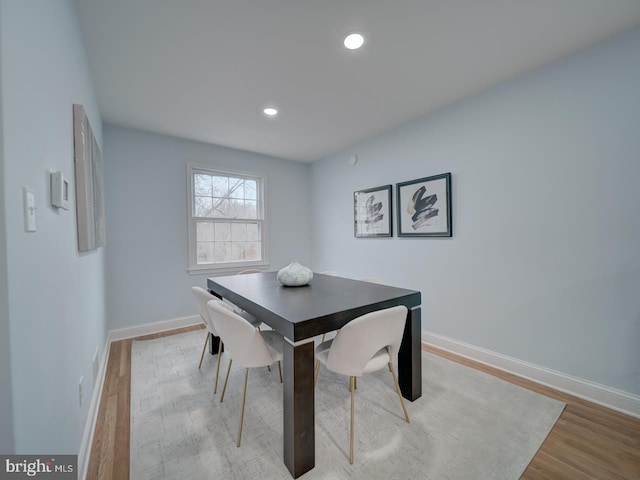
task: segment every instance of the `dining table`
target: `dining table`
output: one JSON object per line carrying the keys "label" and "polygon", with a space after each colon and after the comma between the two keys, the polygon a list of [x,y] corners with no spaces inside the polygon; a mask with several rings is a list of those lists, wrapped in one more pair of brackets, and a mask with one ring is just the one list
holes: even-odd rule
{"label": "dining table", "polygon": [[421,292],[414,290],[356,280],[337,276],[315,273],[308,285],[292,287],[281,285],[275,271],[238,275],[216,276],[207,279],[207,287],[211,293],[236,305],[247,314],[255,317],[283,336],[283,417],[284,463],[293,477],[297,478],[315,467],[314,353],[314,339],[324,334],[338,330],[350,321],[367,313],[403,304],[408,310],[403,339],[398,356],[398,380],[403,397],[410,401],[416,401],[422,395],[421,348]]}

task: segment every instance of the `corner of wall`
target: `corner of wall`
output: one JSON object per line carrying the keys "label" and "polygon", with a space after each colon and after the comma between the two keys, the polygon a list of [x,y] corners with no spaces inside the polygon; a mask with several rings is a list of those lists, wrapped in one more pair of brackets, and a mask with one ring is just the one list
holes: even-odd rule
{"label": "corner of wall", "polygon": [[[0,438],[0,452],[9,453],[14,452],[13,404],[12,397],[10,338],[8,303],[8,272],[7,268],[6,227],[5,185],[4,166],[4,126],[3,121],[4,111],[3,107],[2,68],[2,23],[0,19],[0,383],[3,387],[0,391],[0,430],[4,434]],[[0,1],[0,14],[3,7]]]}

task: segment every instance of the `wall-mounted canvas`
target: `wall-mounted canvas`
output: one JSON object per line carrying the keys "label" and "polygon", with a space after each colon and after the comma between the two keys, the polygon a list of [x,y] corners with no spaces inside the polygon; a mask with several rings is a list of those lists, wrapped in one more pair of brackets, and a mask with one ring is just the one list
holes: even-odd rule
{"label": "wall-mounted canvas", "polygon": [[398,237],[424,237],[433,236],[452,237],[451,184],[451,173],[445,173],[438,175],[417,179],[397,184],[397,203]]}
{"label": "wall-mounted canvas", "polygon": [[354,192],[354,231],[355,237],[392,237],[392,185],[382,186]]}
{"label": "wall-mounted canvas", "polygon": [[76,201],[78,251],[89,251],[105,245],[105,222],[102,165],[101,154],[96,140],[94,136],[85,111],[82,105],[73,104],[74,150]]}

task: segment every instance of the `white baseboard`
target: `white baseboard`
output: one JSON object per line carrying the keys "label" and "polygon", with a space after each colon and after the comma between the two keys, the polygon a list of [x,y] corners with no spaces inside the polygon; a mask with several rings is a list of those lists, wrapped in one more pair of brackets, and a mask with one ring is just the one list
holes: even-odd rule
{"label": "white baseboard", "polygon": [[549,387],[640,419],[640,396],[595,383],[513,358],[495,352],[461,342],[434,333],[422,331],[422,342],[438,348],[498,369]]}
{"label": "white baseboard", "polygon": [[98,376],[92,397],[87,420],[80,447],[78,458],[78,479],[86,479],[87,475],[91,451],[103,389],[111,343],[115,341],[166,331],[187,326],[197,325],[202,323],[201,316],[189,316],[131,327],[109,331],[107,337],[100,363]]}
{"label": "white baseboard", "polygon": [[157,322],[119,329],[110,331],[108,338],[110,342],[166,331],[183,327],[202,324],[201,316],[197,315],[195,316],[183,317]]}

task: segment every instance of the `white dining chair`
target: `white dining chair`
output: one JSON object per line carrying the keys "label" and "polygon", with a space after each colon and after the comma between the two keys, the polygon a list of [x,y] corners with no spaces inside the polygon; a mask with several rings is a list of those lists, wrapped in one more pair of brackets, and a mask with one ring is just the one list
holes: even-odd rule
{"label": "white dining chair", "polygon": [[358,280],[365,282],[377,284],[383,284],[385,283],[381,280],[377,278],[373,277],[365,277]]}
{"label": "white dining chair", "polygon": [[265,271],[265,270],[254,268],[251,268],[247,269],[237,272],[237,275],[241,275],[255,273],[264,273]]}
{"label": "white dining chair", "polygon": [[249,369],[268,366],[278,361],[279,377],[282,384],[282,375],[281,362],[283,355],[283,337],[273,331],[267,331],[261,332],[245,319],[233,311],[232,307],[217,299],[207,302],[207,306],[214,327],[221,337],[230,355],[230,359],[220,401],[223,402],[228,382],[231,366],[234,361],[245,369],[244,384],[237,442],[237,447],[241,446],[241,441],[246,394]]}
{"label": "white dining chair", "polygon": [[[372,277],[366,277],[358,279],[362,282],[375,283],[379,285],[384,285],[384,282],[378,278]],[[320,360],[316,360],[316,368],[315,372],[313,376],[313,384],[315,385],[318,381],[318,374],[320,371]],[[323,333],[320,343],[324,342],[328,334]],[[331,275],[333,272],[328,274]]]}
{"label": "white dining chair", "polygon": [[315,350],[317,359],[331,371],[350,377],[351,405],[350,432],[350,464],[354,463],[354,421],[356,378],[381,369],[387,366],[392,375],[397,394],[400,400],[406,422],[410,422],[394,369],[393,363],[397,356],[402,339],[407,315],[407,308],[403,306],[396,306],[390,308],[369,313],[359,317],[348,323],[339,330],[335,338],[322,343]]}
{"label": "white dining chair", "polygon": [[[243,275],[255,273],[264,273],[265,270],[254,268],[250,268],[239,271],[235,275]],[[244,318],[248,319],[255,327],[259,329],[262,324],[260,320],[255,317],[251,318],[244,314]],[[228,300],[223,300],[226,304],[231,306],[236,313],[241,314],[245,313],[245,311],[239,307]]]}
{"label": "white dining chair", "polygon": [[[198,368],[200,369],[203,361],[204,356],[209,339],[212,335],[217,337],[219,336],[214,327],[211,320],[209,311],[207,307],[207,302],[217,298],[206,290],[198,286],[193,286],[191,290],[195,298],[199,313],[207,331]],[[222,348],[222,342],[220,339],[218,347],[216,373],[213,394],[217,393],[218,380]]]}

